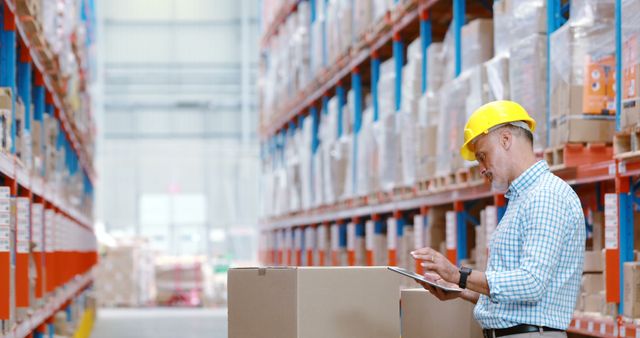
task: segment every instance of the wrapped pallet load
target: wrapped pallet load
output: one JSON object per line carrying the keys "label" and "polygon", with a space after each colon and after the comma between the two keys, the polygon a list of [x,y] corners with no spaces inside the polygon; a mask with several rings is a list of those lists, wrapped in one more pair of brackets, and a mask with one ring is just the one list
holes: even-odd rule
{"label": "wrapped pallet load", "polygon": [[546,56],[547,44],[545,35],[535,34],[522,39],[511,47],[510,52],[509,79],[511,100],[517,102],[524,107],[531,117],[538,121],[534,134],[534,150],[541,150],[547,148],[546,135],[546,125],[547,71]]}
{"label": "wrapped pallet load", "polygon": [[402,185],[407,186],[413,186],[416,182],[418,157],[416,152],[417,144],[417,140],[419,128],[417,124],[417,120],[422,89],[422,62],[421,43],[420,39],[417,39],[408,46],[408,60],[406,65],[403,69],[403,75],[402,98],[400,116],[399,136],[401,145],[402,178]]}
{"label": "wrapped pallet load", "polygon": [[488,95],[487,99],[489,102],[497,100],[510,100],[509,66],[510,57],[508,52],[497,55],[493,58],[485,63],[484,64],[487,80],[487,95]]}
{"label": "wrapped pallet load", "polygon": [[567,143],[598,142],[611,142],[615,129],[615,80],[614,5],[614,0],[601,1],[581,0],[572,2],[572,14],[569,22],[551,35],[551,84],[552,88],[551,107],[551,145],[555,146]]}
{"label": "wrapped pallet load", "polygon": [[382,63],[380,69],[380,78],[378,82],[378,95],[379,119],[375,122],[373,127],[377,145],[378,153],[378,164],[380,188],[385,191],[390,191],[400,182],[401,168],[399,161],[401,160],[400,144],[400,140],[397,134],[399,118],[395,108],[395,92],[394,88],[396,79],[394,58],[390,59]]}
{"label": "wrapped pallet load", "polygon": [[622,0],[622,23],[623,45],[622,58],[623,76],[621,124],[623,128],[634,127],[640,122],[640,26],[637,24],[640,19],[640,0]]}
{"label": "wrapped pallet load", "polygon": [[463,142],[463,136],[462,132],[466,117],[466,101],[459,98],[468,97],[469,89],[469,72],[462,74],[452,82],[444,86],[439,93],[440,108],[437,143],[436,176],[445,176],[454,172],[463,167],[463,163],[459,153],[459,149]]}

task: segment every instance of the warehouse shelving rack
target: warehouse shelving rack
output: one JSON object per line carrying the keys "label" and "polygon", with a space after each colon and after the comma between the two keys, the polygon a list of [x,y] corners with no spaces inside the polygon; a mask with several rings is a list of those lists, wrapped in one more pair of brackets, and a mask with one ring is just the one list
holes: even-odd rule
{"label": "warehouse shelving rack", "polygon": [[[272,120],[264,122],[260,130],[263,144],[273,144],[275,139],[295,129],[297,121],[307,115],[315,116],[319,107],[325,106],[328,96],[335,95],[340,98],[340,109],[345,102],[344,97],[345,88],[351,87],[355,94],[354,133],[358,132],[362,115],[363,85],[370,84],[374,116],[377,115],[377,83],[381,61],[393,55],[396,61],[396,97],[400,98],[402,68],[404,61],[404,43],[420,37],[423,55],[431,42],[442,40],[449,21],[453,21],[456,75],[460,74],[461,64],[460,31],[467,18],[491,17],[490,4],[485,1],[445,0],[396,1],[396,7],[354,44],[349,52],[333,65],[327,68],[293,99],[276,110]],[[357,198],[332,205],[263,220],[261,224],[263,234],[286,230],[283,240],[290,243],[295,240],[297,245],[288,245],[289,250],[277,249],[262,252],[265,263],[299,265],[303,262],[304,241],[303,228],[323,227],[327,232],[330,224],[336,224],[338,229],[333,241],[343,249],[348,249],[348,222],[355,226],[355,236],[366,237],[372,232],[379,233],[384,231],[381,220],[385,218],[395,220],[397,235],[402,236],[402,223],[410,215],[422,215],[424,220],[430,207],[447,205],[456,212],[456,245],[447,251],[449,259],[456,264],[467,257],[467,222],[471,221],[465,207],[479,200],[496,206],[498,220],[503,215],[506,205],[504,195],[493,193],[486,184],[462,184],[435,191],[412,187],[408,192],[397,194],[379,194],[377,199]],[[640,156],[613,156],[611,147],[597,150],[582,149],[575,152],[565,150],[561,164],[552,166],[552,171],[573,186],[578,192],[586,209],[603,211],[604,193],[616,193],[618,208],[618,240],[615,246],[606,249],[606,302],[618,303],[622,314],[623,263],[633,260],[634,236],[633,208],[638,185],[632,178],[640,176]],[[570,325],[569,332],[599,337],[640,337],[640,326],[619,316],[615,320],[576,315]],[[548,0],[548,36],[564,24],[569,13],[569,1]],[[300,0],[284,1],[273,22],[267,25],[261,44],[263,49],[290,14],[295,11]],[[616,73],[622,74],[621,55],[622,45],[621,0],[616,0],[615,24],[616,44]],[[338,265],[339,259],[320,253],[318,262],[313,262],[313,254],[307,251],[307,265]],[[620,131],[621,97],[616,96],[616,130]],[[426,92],[427,57],[423,57],[422,91]],[[388,264],[395,264],[396,253],[392,248],[388,254]],[[373,262],[371,249],[367,247],[365,262],[370,266]],[[348,266],[355,262],[353,250],[348,250]],[[372,220],[373,227],[364,228],[364,220]],[[622,93],[621,81],[617,81],[616,91]],[[549,117],[546,122],[548,132],[550,122]],[[609,152],[603,158],[602,151]]]}
{"label": "warehouse shelving rack", "polygon": [[[82,172],[85,194],[93,195],[93,184],[96,178],[88,143],[73,118],[71,105],[64,99],[65,85],[57,65],[51,62],[52,54],[41,35],[33,34],[35,20],[32,16],[18,15],[18,6],[24,5],[25,1],[17,0],[3,0],[0,4],[0,21],[3,25],[0,31],[0,87],[11,87],[15,119],[15,104],[18,94],[25,104],[26,115],[24,128],[28,131],[31,127],[29,110],[34,106],[33,119],[41,121],[45,114],[58,120],[61,128],[57,147],[65,150],[65,163],[72,174]],[[96,252],[73,252],[76,256],[67,256],[70,252],[43,252],[35,255],[38,286],[46,285],[46,294],[36,295],[43,300],[26,318],[3,337],[41,337],[53,328],[53,316],[92,284],[92,266],[98,261]],[[43,173],[30,172],[17,157],[15,148],[16,126],[13,122],[11,132],[13,148],[10,153],[0,152],[0,184],[9,187],[11,197],[26,197],[32,203],[42,204],[44,209],[65,217],[89,233],[93,232],[91,211],[77,209],[62,198],[61,194],[44,178]],[[5,317],[4,309],[8,307],[9,296],[5,291],[9,267],[3,263],[9,261],[9,253],[0,253],[2,272],[2,289],[0,293],[1,317]],[[17,275],[27,276],[28,262],[20,258],[16,262]],[[23,294],[29,283],[16,283],[17,294]],[[56,268],[49,271],[45,280],[42,273],[45,268]],[[22,306],[34,305],[27,300],[22,300]]]}

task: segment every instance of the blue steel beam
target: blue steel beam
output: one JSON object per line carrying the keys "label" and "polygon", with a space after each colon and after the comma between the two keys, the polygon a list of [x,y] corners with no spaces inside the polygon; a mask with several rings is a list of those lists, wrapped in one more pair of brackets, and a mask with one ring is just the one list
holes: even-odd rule
{"label": "blue steel beam", "polygon": [[422,85],[421,89],[423,94],[427,92],[428,88],[427,77],[428,72],[427,53],[428,48],[432,41],[432,26],[431,21],[429,17],[429,13],[426,9],[421,15],[420,24],[420,37],[421,41],[422,63]]}
{"label": "blue steel beam", "polygon": [[404,64],[404,46],[403,42],[401,38],[398,34],[394,34],[393,41],[393,53],[395,65],[395,70],[396,74],[395,81],[395,109],[397,113],[401,107],[402,89],[402,71]]}
{"label": "blue steel beam", "polygon": [[462,45],[462,41],[461,30],[465,23],[465,15],[466,11],[465,6],[465,0],[453,0],[453,12],[454,34],[455,63],[455,77],[459,76],[462,70],[462,53],[461,49]]}
{"label": "blue steel beam", "polygon": [[371,92],[373,111],[373,120],[378,122],[379,116],[379,108],[378,89],[378,85],[380,74],[380,69],[381,61],[377,54],[378,53],[372,53],[371,68]]}
{"label": "blue steel beam", "polygon": [[338,138],[340,138],[343,134],[343,108],[346,100],[345,97],[345,92],[344,87],[340,84],[339,84],[336,89],[336,93],[338,98],[338,102],[337,131]]}

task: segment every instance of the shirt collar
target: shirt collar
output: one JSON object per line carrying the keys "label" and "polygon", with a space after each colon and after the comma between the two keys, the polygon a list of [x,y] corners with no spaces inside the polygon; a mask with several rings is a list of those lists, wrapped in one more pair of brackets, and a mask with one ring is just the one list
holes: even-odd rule
{"label": "shirt collar", "polygon": [[549,168],[547,164],[544,160],[540,160],[526,170],[511,183],[508,191],[504,196],[509,199],[517,197],[533,185],[543,173],[548,172]]}

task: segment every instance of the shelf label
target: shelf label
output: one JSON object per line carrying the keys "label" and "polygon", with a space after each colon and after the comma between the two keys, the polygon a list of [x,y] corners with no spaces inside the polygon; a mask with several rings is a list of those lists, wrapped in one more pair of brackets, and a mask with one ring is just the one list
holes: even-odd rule
{"label": "shelf label", "polygon": [[618,202],[617,198],[618,198],[617,194],[613,193],[614,194],[608,193],[610,194],[605,194],[605,249],[618,249],[618,208],[617,204]]}
{"label": "shelf label", "polygon": [[456,231],[456,211],[446,211],[446,249],[456,249],[457,234]]}
{"label": "shelf label", "polygon": [[375,244],[374,245],[375,231],[375,224],[373,220],[367,220],[365,224],[365,240],[366,250],[370,251],[374,250]]}
{"label": "shelf label", "polygon": [[397,220],[392,217],[387,219],[387,248],[390,250],[395,250],[397,247]]}
{"label": "shelf label", "polygon": [[425,230],[424,217],[421,215],[416,215],[414,218],[414,248],[417,249],[423,248],[425,246],[424,239],[424,228]]}

